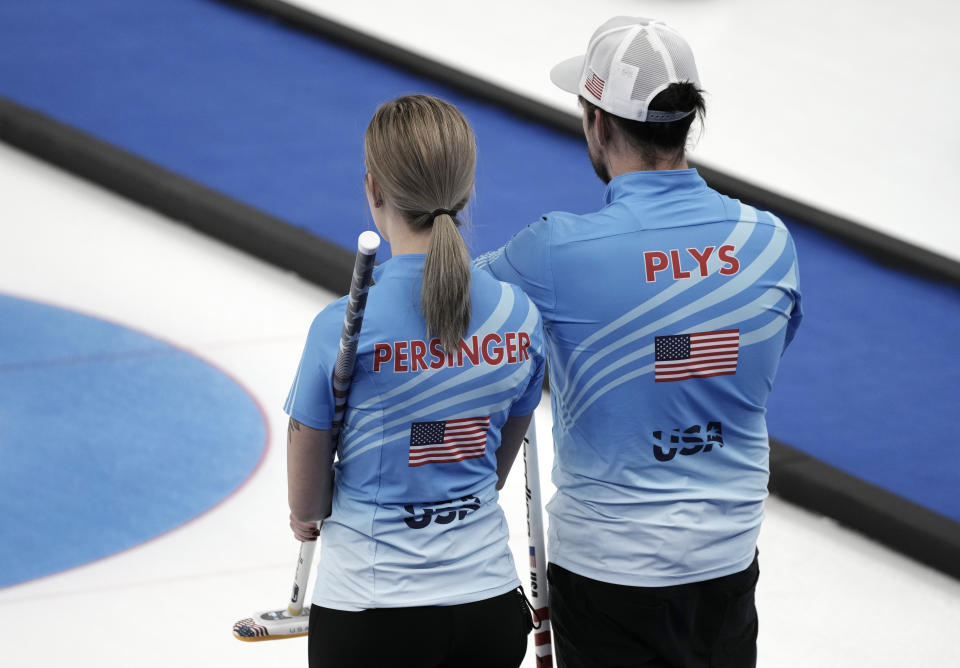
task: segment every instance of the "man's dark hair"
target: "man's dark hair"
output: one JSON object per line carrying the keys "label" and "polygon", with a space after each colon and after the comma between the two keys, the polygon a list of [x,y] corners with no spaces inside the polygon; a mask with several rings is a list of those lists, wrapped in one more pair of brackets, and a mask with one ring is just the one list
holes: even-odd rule
{"label": "man's dark hair", "polygon": [[[684,153],[689,131],[695,117],[703,119],[706,107],[703,91],[690,82],[670,84],[667,88],[655,96],[649,105],[649,109],[660,111],[692,111],[695,112],[679,120],[668,122],[642,122],[622,118],[600,109],[600,112],[613,121],[640,153],[645,161],[654,164],[661,161],[671,161],[682,157]],[[580,95],[580,104],[588,111],[588,124],[592,126],[596,106]]]}

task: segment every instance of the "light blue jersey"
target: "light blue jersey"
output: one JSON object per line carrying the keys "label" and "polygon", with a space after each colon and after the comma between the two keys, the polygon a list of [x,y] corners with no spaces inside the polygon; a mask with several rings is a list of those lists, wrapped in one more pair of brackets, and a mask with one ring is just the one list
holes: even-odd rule
{"label": "light blue jersey", "polygon": [[764,409],[782,354],[801,320],[795,247],[787,230],[778,218],[716,193],[692,170],[633,172],[610,180],[602,210],[591,214],[552,213],[521,231],[503,248],[475,260],[498,278],[521,286],[541,309],[547,341],[555,452],[553,479],[558,491],[549,504],[548,556],[553,563],[592,579],[633,586],[666,586],[705,580],[742,571],[753,561],[767,490],[769,451]]}
{"label": "light blue jersey", "polygon": [[[508,544],[508,527],[498,503],[496,457],[501,429],[508,417],[532,414],[541,397],[544,367],[542,326],[537,308],[517,287],[497,281],[484,272],[474,272],[471,287],[472,314],[469,331],[455,355],[444,354],[437,339],[429,339],[419,305],[424,254],[396,256],[374,269],[375,285],[369,293],[335,473],[332,514],[323,523],[313,603],[340,610],[468,603],[499,595],[520,585]],[[345,297],[325,308],[313,322],[285,409],[291,417],[315,429],[330,429],[334,403],[332,377],[346,303]]]}

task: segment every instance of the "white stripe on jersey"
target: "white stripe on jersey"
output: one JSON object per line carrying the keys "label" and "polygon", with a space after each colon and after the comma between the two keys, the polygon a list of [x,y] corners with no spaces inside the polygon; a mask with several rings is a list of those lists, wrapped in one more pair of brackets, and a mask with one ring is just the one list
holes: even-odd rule
{"label": "white stripe on jersey", "polygon": [[[399,417],[385,423],[378,429],[362,429],[361,424],[367,420],[358,421],[357,425],[348,425],[343,441],[343,461],[371,448],[382,444],[388,436],[386,432],[393,427],[402,426],[401,434],[409,432],[409,423],[423,414],[423,410],[415,410],[435,395],[442,394],[446,396],[446,400],[428,404],[432,412],[466,401],[498,394],[515,388],[529,372],[531,362],[529,358],[516,366],[514,371],[507,376],[476,389],[450,396],[449,392],[458,386],[482,377],[502,372],[505,367],[492,367],[482,366],[470,368],[458,373],[442,383],[435,385],[399,404],[394,405],[388,410],[373,414],[377,419],[384,420],[389,416],[400,413]],[[524,331],[529,331],[536,325],[537,313],[528,300],[526,315],[519,328]],[[364,432],[354,440],[352,435]],[[468,417],[456,415],[444,418]],[[414,410],[403,410],[412,406]],[[371,440],[375,441],[366,446]]]}
{"label": "white stripe on jersey", "polygon": [[[401,414],[396,418],[383,424],[381,428],[369,428],[361,431],[365,432],[356,439],[344,438],[343,454],[352,457],[354,449],[367,442],[381,437],[384,432],[395,426],[406,425],[408,431],[409,423],[423,415],[423,402],[431,396],[453,388],[463,383],[465,375],[470,374],[470,380],[485,375],[491,375],[497,372],[498,368],[487,369],[476,367],[453,378],[406,402],[377,415],[382,418],[389,414],[396,414],[402,409],[412,405],[414,409]],[[446,392],[447,400],[428,404],[431,412],[469,400],[497,394],[515,388],[525,375],[529,374],[530,360],[528,359],[516,366],[516,370],[507,377],[470,391],[451,396]],[[351,434],[356,433],[361,429],[356,427],[348,430]],[[469,415],[447,416],[443,419],[452,419]]]}
{"label": "white stripe on jersey", "polygon": [[[467,368],[441,383],[429,387],[424,391],[402,402],[392,405],[389,409],[371,413],[357,421],[356,425],[349,425],[351,431],[362,428],[373,419],[381,420],[413,404],[421,402],[431,396],[447,390],[460,384],[488,374],[492,374],[498,372],[498,367],[479,366]],[[527,311],[524,321],[519,328],[528,331],[536,324],[536,313],[532,307],[532,303],[527,300]],[[381,395],[382,398],[392,397],[411,390],[420,382],[415,379],[404,384],[396,390]],[[431,369],[418,373],[420,377],[432,378],[441,371],[446,370],[449,374],[449,369]],[[476,333],[480,337],[494,330],[481,330]],[[507,300],[511,312],[513,307],[513,297]],[[505,324],[506,317],[500,322],[496,324],[497,329]],[[359,407],[369,406],[371,402],[366,402]],[[508,289],[504,291],[513,294],[512,290]],[[489,318],[484,327],[490,322]]]}
{"label": "white stripe on jersey", "polygon": [[[730,280],[706,295],[632,333],[628,336],[621,338],[598,351],[583,364],[565,391],[564,404],[574,405],[581,400],[587,389],[595,383],[597,379],[610,373],[623,364],[619,357],[611,364],[593,373],[591,380],[578,387],[576,396],[570,396],[576,384],[588,369],[608,355],[673,323],[707,309],[739,294],[767,272],[782,256],[788,238],[788,234],[774,232],[767,246],[754,260]],[[729,324],[736,324],[740,320],[734,320]]]}
{"label": "white stripe on jersey", "polygon": [[[564,424],[564,428],[572,427],[585,411],[595,400],[619,386],[634,379],[654,372],[656,364],[651,364],[621,376],[607,385],[602,387],[582,406],[578,412],[569,422]],[[763,331],[765,335],[761,338],[755,337],[747,344],[741,344],[741,348],[764,341],[774,336],[788,324],[789,319],[778,316],[775,320],[762,328],[748,333],[752,335]]]}
{"label": "white stripe on jersey", "polygon": [[[506,323],[513,311],[515,300],[515,291],[502,282],[500,286],[501,292],[497,306],[491,314],[480,326],[475,333],[481,338],[488,333],[498,330]],[[355,407],[359,410],[365,410],[409,391],[421,383],[431,380],[436,374],[440,373],[445,369],[441,368],[422,371],[416,374],[407,382],[381,395],[375,396],[367,401],[360,403]],[[368,416],[357,423],[356,427],[360,427],[373,417]]]}
{"label": "white stripe on jersey", "polygon": [[[595,342],[610,334],[651,310],[667,302],[696,285],[707,277],[697,276],[683,281],[677,281],[646,301],[586,338],[572,352],[566,366],[567,370],[572,369],[574,361]],[[758,217],[755,209],[741,203],[741,215],[738,223],[721,245],[731,244],[739,248],[745,244],[754,230]],[[593,364],[592,357],[580,370],[573,379],[569,379],[569,374],[561,370],[561,374],[565,378],[564,387],[571,388],[575,386],[585,368]],[[721,261],[715,253],[707,261],[708,277],[718,271]]]}
{"label": "white stripe on jersey", "polygon": [[[691,332],[726,328],[762,314],[770,309],[770,305],[789,298],[780,287],[774,287],[769,289],[754,301],[730,312],[685,328]],[[654,370],[654,363],[619,377],[596,390],[582,405],[565,404],[566,415],[563,420],[564,424],[571,426],[581,417],[586,409],[607,392],[629,380],[648,374]],[[789,322],[789,316],[776,313],[773,322],[746,333],[741,333],[740,344],[741,348],[758,343],[773,337]],[[651,344],[620,360],[606,369],[602,375],[607,375],[621,367],[654,353],[655,346]],[[780,281],[786,282],[788,277],[795,274],[795,262]],[[597,374],[586,387],[592,386],[601,375]]]}

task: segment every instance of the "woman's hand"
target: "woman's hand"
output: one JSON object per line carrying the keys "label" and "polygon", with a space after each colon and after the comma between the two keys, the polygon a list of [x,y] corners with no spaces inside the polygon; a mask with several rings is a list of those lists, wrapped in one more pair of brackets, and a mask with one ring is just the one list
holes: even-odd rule
{"label": "woman's hand", "polygon": [[291,512],[290,517],[290,525],[296,539],[302,542],[307,542],[316,540],[319,535],[320,531],[318,523],[314,522],[305,522],[298,520]]}

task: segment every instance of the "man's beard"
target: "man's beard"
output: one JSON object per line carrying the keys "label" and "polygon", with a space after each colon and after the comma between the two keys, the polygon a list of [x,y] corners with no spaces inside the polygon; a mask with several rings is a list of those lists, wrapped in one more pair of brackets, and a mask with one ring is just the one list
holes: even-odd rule
{"label": "man's beard", "polygon": [[611,180],[607,166],[603,162],[600,156],[595,154],[588,142],[588,155],[592,166],[596,174],[604,184],[608,184]]}

